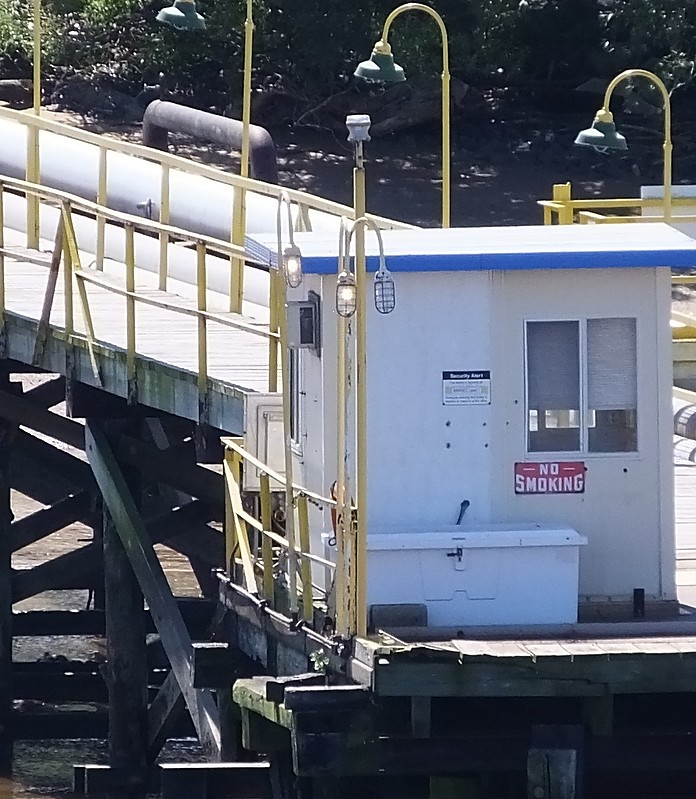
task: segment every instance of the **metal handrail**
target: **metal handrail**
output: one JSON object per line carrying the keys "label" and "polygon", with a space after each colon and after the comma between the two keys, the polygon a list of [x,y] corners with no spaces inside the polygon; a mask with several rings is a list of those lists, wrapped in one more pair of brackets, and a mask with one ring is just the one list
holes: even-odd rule
{"label": "metal handrail", "polygon": [[[303,615],[305,622],[312,622],[314,614],[311,563],[334,572],[337,564],[310,551],[308,502],[324,508],[336,509],[336,500],[315,493],[293,482],[293,507],[286,509],[286,513],[294,513],[297,507],[299,526],[299,546],[291,547],[287,540],[271,530],[271,480],[283,487],[287,485],[284,476],[272,469],[250,453],[234,438],[228,437],[221,439],[225,450],[223,469],[225,479],[226,503],[225,533],[226,547],[226,562],[229,573],[233,574],[233,565],[238,555],[241,562],[243,583],[246,590],[263,598],[273,608],[275,599],[273,544],[285,550],[288,556],[299,558]],[[257,469],[260,476],[260,497],[261,519],[257,519],[243,508],[241,496],[241,464]],[[248,532],[247,525],[261,538],[256,547],[252,547]],[[257,581],[257,572],[261,573],[261,585]]]}
{"label": "metal handrail", "polygon": [[[208,391],[208,354],[207,323],[212,322],[258,336],[268,341],[269,351],[277,345],[279,334],[265,327],[252,325],[232,313],[215,313],[207,310],[207,289],[206,258],[208,249],[267,269],[268,265],[247,254],[243,248],[211,236],[195,234],[177,227],[110,209],[102,204],[63,191],[0,175],[0,315],[0,327],[4,327],[6,310],[5,263],[7,257],[23,258],[23,254],[6,247],[5,224],[5,195],[11,192],[25,197],[28,206],[32,197],[39,206],[43,204],[57,207],[59,212],[54,249],[58,250],[53,266],[57,269],[62,261],[64,271],[65,335],[71,341],[81,337],[74,329],[73,314],[73,296],[76,287],[85,323],[85,337],[95,378],[100,379],[95,349],[95,335],[86,284],[92,284],[123,298],[126,303],[126,350],[129,396],[134,401],[137,397],[137,345],[136,304],[147,305],[194,317],[198,320],[198,364],[197,385],[203,401]],[[165,242],[165,269],[168,274],[169,247],[176,243],[187,242],[195,245],[197,266],[196,273],[197,298],[194,307],[187,300],[178,301],[165,292],[142,292],[135,289],[135,230],[158,237]],[[119,285],[99,271],[82,267],[80,249],[73,221],[74,211],[104,222],[105,226],[124,228],[125,234],[124,285]],[[45,304],[48,310],[39,323],[42,328],[47,328],[55,285],[50,279]]]}

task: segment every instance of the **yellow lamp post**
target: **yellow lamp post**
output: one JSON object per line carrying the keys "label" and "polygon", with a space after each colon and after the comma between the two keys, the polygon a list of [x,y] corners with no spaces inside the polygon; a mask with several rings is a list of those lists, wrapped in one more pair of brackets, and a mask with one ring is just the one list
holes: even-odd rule
{"label": "yellow lamp post", "polygon": [[394,9],[386,18],[380,40],[375,44],[370,59],[359,64],[354,73],[356,77],[373,82],[395,83],[405,80],[404,70],[394,60],[388,40],[389,31],[393,22],[400,14],[410,11],[422,11],[434,18],[439,28],[442,42],[442,72],[441,76],[442,88],[442,228],[450,227],[451,191],[451,181],[450,108],[451,110],[448,34],[442,17],[431,7],[421,3],[409,2]]}
{"label": "yellow lamp post", "polygon": [[627,140],[617,131],[609,105],[613,91],[622,81],[636,77],[643,77],[652,82],[660,91],[663,99],[664,107],[663,177],[663,211],[665,220],[670,221],[672,214],[672,153],[671,130],[671,105],[668,91],[662,80],[653,73],[642,69],[630,69],[620,73],[609,84],[606,90],[602,107],[597,113],[591,128],[581,131],[575,139],[575,145],[589,147],[602,152],[609,150],[627,150]]}
{"label": "yellow lamp post", "polygon": [[[299,615],[297,583],[297,562],[295,524],[295,500],[293,484],[293,460],[290,399],[290,350],[287,327],[287,287],[296,288],[302,281],[301,253],[294,240],[291,202],[286,192],[279,194],[277,210],[277,256],[278,278],[282,283],[282,309],[279,316],[279,324],[281,357],[284,443],[284,453],[286,514],[285,529],[288,547],[289,608],[293,621],[297,622]],[[287,211],[287,225],[290,244],[286,249],[282,245],[282,213],[284,206]]]}
{"label": "yellow lamp post", "polygon": [[[246,5],[244,58],[242,101],[242,142],[240,162],[240,175],[244,178],[249,177],[249,143],[251,108],[251,87],[254,25],[253,20],[253,0],[247,0]],[[203,17],[197,13],[194,0],[174,0],[173,6],[162,9],[155,18],[180,30],[199,31],[205,29],[206,25]],[[243,247],[246,227],[246,190],[239,186],[235,191],[232,225],[232,243]],[[230,311],[241,314],[244,288],[244,259],[233,257],[230,281]]]}
{"label": "yellow lamp post", "polygon": [[[40,116],[41,98],[41,0],[33,0],[33,56],[32,103],[32,114]],[[27,147],[27,161],[26,176],[28,181],[32,183],[38,183],[40,175],[39,134],[38,127],[31,125],[28,130]],[[38,197],[27,196],[27,245],[31,248],[39,248],[39,202]]]}

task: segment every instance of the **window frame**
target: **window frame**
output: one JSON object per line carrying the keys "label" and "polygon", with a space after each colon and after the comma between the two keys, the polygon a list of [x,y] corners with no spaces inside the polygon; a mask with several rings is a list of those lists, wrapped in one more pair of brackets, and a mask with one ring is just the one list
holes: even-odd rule
{"label": "window frame", "polygon": [[[568,456],[603,459],[620,457],[626,459],[639,459],[641,455],[641,442],[639,406],[640,389],[639,366],[639,318],[635,316],[614,314],[610,316],[589,315],[572,317],[563,315],[551,317],[524,317],[523,322],[523,365],[524,387],[524,422],[523,429],[525,457],[529,459],[542,458],[547,459],[554,456]],[[531,450],[529,436],[529,419],[530,415],[529,398],[528,324],[537,322],[575,322],[578,326],[578,339],[580,376],[579,407],[580,445],[577,450]],[[635,343],[636,355],[635,368],[636,390],[636,449],[604,452],[589,450],[589,428],[586,423],[590,410],[588,406],[589,396],[589,369],[587,343],[588,337],[587,333],[588,321],[595,319],[632,319],[635,323]]]}

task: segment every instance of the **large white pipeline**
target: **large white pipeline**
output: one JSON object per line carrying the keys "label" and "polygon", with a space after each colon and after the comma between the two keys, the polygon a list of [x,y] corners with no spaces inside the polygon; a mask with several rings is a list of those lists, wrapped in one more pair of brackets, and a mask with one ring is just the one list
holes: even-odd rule
{"label": "large white pipeline", "polygon": [[[233,187],[172,169],[170,173],[170,224],[187,230],[230,241],[234,194]],[[39,131],[41,184],[92,200],[96,199],[98,183],[99,150],[97,146],[46,131]],[[158,163],[107,150],[107,207],[135,215],[144,215],[140,204],[151,201],[152,218],[158,218],[160,205],[161,167]],[[0,173],[19,178],[25,177],[28,127],[5,119],[0,119]],[[277,200],[247,191],[247,235],[275,232]],[[335,215],[311,209],[309,215],[313,230],[338,231],[339,221]]]}
{"label": "large white pipeline", "polygon": [[[209,179],[172,169],[170,173],[170,224],[189,231],[230,241],[234,201],[233,187]],[[47,131],[39,131],[41,184],[96,201],[99,167],[99,147]],[[157,163],[107,150],[107,207],[133,215],[145,215],[144,208],[149,205],[153,219],[159,216],[162,167]],[[0,173],[20,179],[25,178],[28,130],[27,126],[0,118]],[[274,233],[276,229],[277,199],[247,191],[246,196],[246,236]],[[170,248],[169,270],[172,277],[185,283],[196,284],[195,252],[173,244]],[[245,300],[261,305],[268,305],[268,274],[248,266],[245,271]],[[137,266],[157,272],[159,261],[159,243],[150,236],[136,235]],[[210,256],[208,260],[208,285],[211,290],[225,294],[229,292],[229,260]],[[91,253],[96,252],[96,223],[76,215],[74,219],[80,248]],[[8,196],[6,200],[6,225],[20,231],[26,230],[26,212],[24,200]],[[105,242],[105,257],[123,262],[124,233],[116,227],[108,227]],[[331,214],[309,209],[312,230],[338,232],[339,218]],[[40,238],[52,241],[58,216],[55,210],[42,208]],[[283,213],[282,218],[284,230],[286,217]]]}

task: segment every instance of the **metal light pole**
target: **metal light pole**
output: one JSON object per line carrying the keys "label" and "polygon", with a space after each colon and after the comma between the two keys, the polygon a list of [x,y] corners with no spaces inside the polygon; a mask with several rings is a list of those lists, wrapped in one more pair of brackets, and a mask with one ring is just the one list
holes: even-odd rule
{"label": "metal light pole", "polygon": [[[32,111],[34,115],[40,116],[41,94],[41,0],[33,0],[33,54]],[[28,129],[27,148],[27,164],[26,175],[28,182],[39,183],[40,176],[39,128],[31,124]],[[29,248],[38,249],[39,243],[39,199],[35,196],[27,196],[27,244]]]}
{"label": "metal light pole", "polygon": [[[249,177],[249,153],[251,105],[251,87],[254,25],[253,20],[253,0],[247,0],[246,5],[243,90],[242,121],[243,126],[240,165],[240,175],[244,178]],[[180,30],[198,31],[206,29],[205,19],[197,12],[194,0],[174,0],[173,5],[160,11],[156,19]],[[237,186],[234,195],[234,200],[232,224],[232,243],[244,247],[246,227],[246,189]],[[230,289],[230,312],[241,313],[244,289],[244,260],[234,256],[231,260]]]}
{"label": "metal light pole", "polygon": [[630,69],[620,73],[609,84],[606,90],[602,107],[597,113],[591,128],[581,131],[575,139],[576,145],[592,148],[601,152],[608,150],[627,150],[626,138],[617,132],[612,113],[608,108],[613,91],[622,81],[635,77],[644,77],[656,85],[662,95],[664,106],[663,178],[663,211],[665,220],[669,221],[672,216],[672,152],[671,129],[671,105],[669,93],[663,81],[654,73],[641,69]]}
{"label": "metal light pole", "polygon": [[[290,359],[291,355],[287,332],[287,291],[288,285],[295,287],[300,284],[302,278],[300,253],[294,242],[291,204],[288,195],[282,191],[278,198],[277,215],[277,258],[278,278],[282,283],[282,307],[279,318],[282,382],[284,443],[285,491],[286,512],[285,529],[288,547],[289,610],[293,621],[297,622],[299,614],[297,583],[297,561],[295,527],[295,502],[293,484],[293,462],[290,396]],[[285,205],[287,210],[290,247],[284,249],[282,245],[282,210]]]}
{"label": "metal light pole", "polygon": [[451,207],[451,154],[450,133],[451,129],[450,112],[451,107],[448,34],[442,17],[431,7],[420,3],[410,2],[397,7],[387,17],[384,24],[381,38],[375,45],[370,59],[359,64],[355,71],[354,76],[370,81],[391,83],[406,80],[403,68],[395,64],[388,38],[390,28],[395,19],[401,14],[408,11],[423,11],[435,19],[441,35],[442,45],[442,72],[441,76],[442,90],[442,228],[450,227]]}

